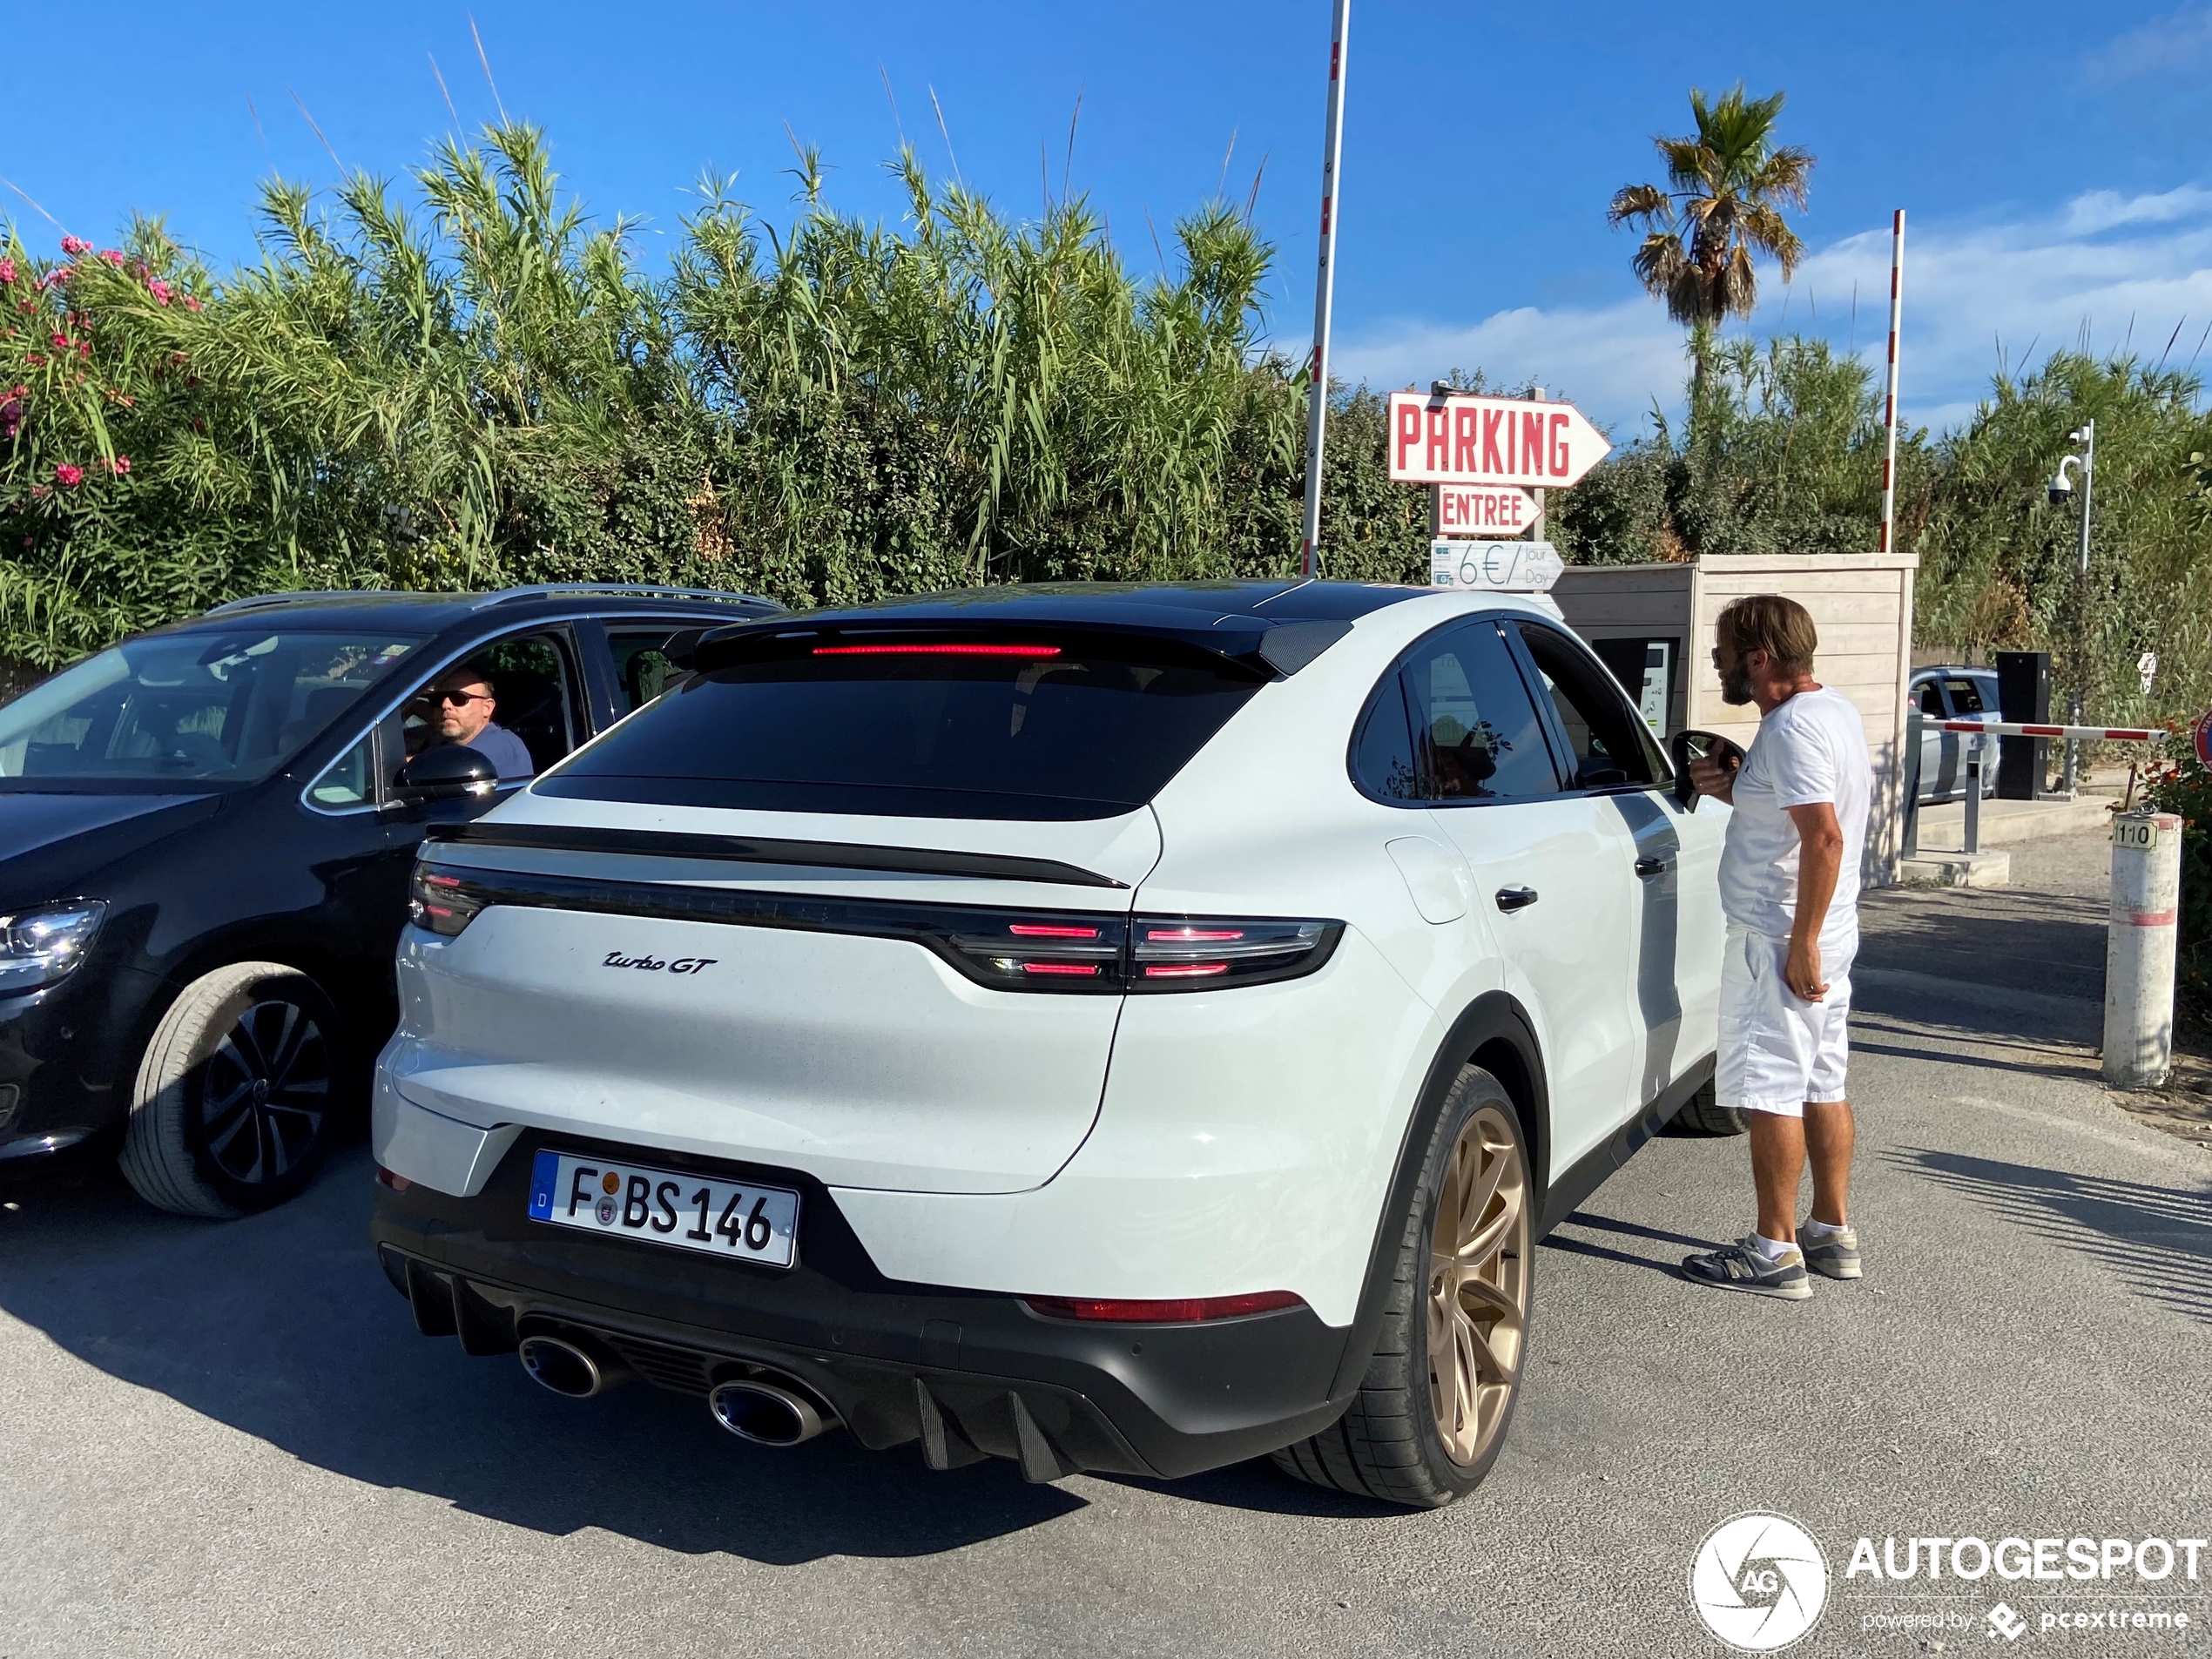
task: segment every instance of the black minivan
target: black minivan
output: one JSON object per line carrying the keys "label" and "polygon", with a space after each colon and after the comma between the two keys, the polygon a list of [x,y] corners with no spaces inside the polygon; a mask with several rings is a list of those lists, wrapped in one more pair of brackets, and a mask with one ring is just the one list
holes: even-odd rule
{"label": "black minivan", "polygon": [[117,1146],[124,1175],[149,1203],[179,1213],[223,1217],[282,1201],[302,1188],[337,1127],[364,1097],[368,1069],[395,1016],[392,964],[415,847],[429,826],[475,816],[525,779],[499,779],[477,751],[440,740],[428,692],[442,674],[465,663],[489,677],[493,722],[516,735],[538,772],[660,691],[699,631],[779,611],[772,601],[707,590],[586,585],[517,588],[489,594],[301,593],[245,599],[98,652],[0,706],[0,1163],[102,1139]]}

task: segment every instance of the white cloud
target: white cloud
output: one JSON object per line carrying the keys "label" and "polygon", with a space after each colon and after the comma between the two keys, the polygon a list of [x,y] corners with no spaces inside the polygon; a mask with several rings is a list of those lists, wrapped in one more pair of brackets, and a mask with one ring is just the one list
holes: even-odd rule
{"label": "white cloud", "polygon": [[[2188,185],[2155,194],[2087,192],[2042,217],[2004,222],[1908,225],[1900,395],[1907,420],[1939,428],[1967,419],[2002,361],[2013,368],[2084,338],[2098,352],[2126,348],[2155,362],[2180,323],[2170,364],[2187,362],[2212,314],[2212,191]],[[1564,393],[1622,437],[1639,429],[1654,401],[1671,414],[1681,405],[1682,333],[1642,294],[1599,308],[1509,309],[1477,320],[1400,320],[1348,334],[1332,364],[1338,377],[1383,388],[1424,383],[1454,366],[1487,370],[1494,382],[1536,378]],[[1817,334],[1879,366],[1885,336],[1891,237],[1886,226],[1843,239],[1809,255],[1788,289],[1770,277],[1750,332]]]}
{"label": "white cloud", "polygon": [[2123,33],[2088,57],[2086,67],[2092,79],[2108,84],[2135,79],[2195,75],[2212,65],[2212,8],[2187,9],[2152,20]]}

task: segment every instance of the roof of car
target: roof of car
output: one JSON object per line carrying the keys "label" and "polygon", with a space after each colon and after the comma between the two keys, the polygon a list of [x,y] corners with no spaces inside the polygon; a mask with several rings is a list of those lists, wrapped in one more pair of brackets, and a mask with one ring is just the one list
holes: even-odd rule
{"label": "roof of car", "polygon": [[437,632],[478,617],[526,618],[549,611],[573,612],[579,610],[599,615],[687,613],[703,621],[721,611],[734,621],[781,614],[781,606],[753,596],[706,590],[622,584],[549,584],[480,592],[421,592],[390,590],[330,590],[260,595],[216,606],[203,615],[171,624],[162,631],[277,624],[302,631],[390,629],[403,617],[406,629]]}
{"label": "roof of car", "polygon": [[1432,590],[1404,585],[1303,579],[1251,579],[1154,583],[1092,582],[1007,584],[893,597],[859,606],[805,613],[810,620],[880,621],[887,615],[979,618],[981,613],[1018,620],[1123,622],[1144,610],[1165,610],[1187,627],[1197,611],[1212,617],[1250,617],[1269,622],[1348,621],[1389,604],[1420,597]]}

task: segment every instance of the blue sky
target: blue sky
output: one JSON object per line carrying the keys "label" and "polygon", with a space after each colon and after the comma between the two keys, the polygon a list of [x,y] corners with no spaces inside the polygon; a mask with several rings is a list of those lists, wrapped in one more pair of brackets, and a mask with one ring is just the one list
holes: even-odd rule
{"label": "blue sky", "polygon": [[[1544,380],[1621,430],[1679,396],[1680,337],[1628,275],[1630,240],[1602,222],[1613,188],[1656,173],[1650,135],[1686,126],[1688,87],[1787,90],[1784,134],[1820,158],[1800,232],[1811,255],[1788,291],[1770,273],[1756,329],[1811,327],[1879,357],[1890,209],[1909,210],[1905,398],[1912,417],[1942,425],[1968,413],[1995,366],[2079,337],[2158,354],[2178,321],[2181,362],[2212,318],[2212,188],[2202,142],[2212,105],[2212,7],[1946,1],[1716,9],[1686,25],[1679,8],[1355,0],[1340,239],[1336,368],[1381,386],[1421,381],[1453,366]],[[988,0],[590,6],[476,0],[473,10],[505,111],[547,127],[563,176],[597,214],[644,216],[640,252],[656,263],[703,168],[738,174],[738,194],[776,217],[789,212],[790,132],[825,149],[839,206],[894,216],[900,204],[878,166],[905,133],[933,169],[960,175],[1018,215],[1059,185],[1079,92],[1072,170],[1133,265],[1153,266],[1152,234],[1219,188],[1241,203],[1264,158],[1256,215],[1282,252],[1268,318],[1274,340],[1298,354],[1309,335],[1327,0],[1038,4]],[[134,208],[165,214],[172,233],[222,264],[253,255],[254,184],[273,171],[327,185],[338,170],[300,114],[304,105],[344,165],[398,175],[454,125],[430,64],[433,54],[464,128],[496,115],[463,4],[148,6],[111,0],[36,72],[10,75],[0,174],[78,234],[111,237]],[[41,248],[59,233],[11,191],[0,206]]]}

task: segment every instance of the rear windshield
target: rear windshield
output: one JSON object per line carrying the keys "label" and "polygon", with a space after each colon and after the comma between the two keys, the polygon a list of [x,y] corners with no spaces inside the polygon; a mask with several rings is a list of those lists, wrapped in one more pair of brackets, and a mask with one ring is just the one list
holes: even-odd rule
{"label": "rear windshield", "polygon": [[1260,682],[1227,664],[1158,663],[1076,648],[1008,646],[981,655],[947,646],[820,652],[718,669],[662,697],[535,786],[543,795],[683,805],[896,816],[1074,819],[1118,815],[1146,804],[1251,695]]}

